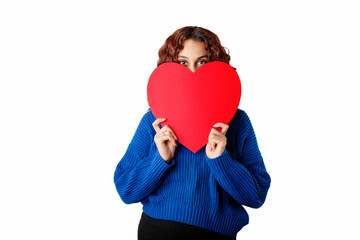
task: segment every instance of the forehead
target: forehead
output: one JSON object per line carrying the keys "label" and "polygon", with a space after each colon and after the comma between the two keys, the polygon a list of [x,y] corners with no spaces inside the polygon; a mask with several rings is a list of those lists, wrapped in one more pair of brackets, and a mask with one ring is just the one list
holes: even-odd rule
{"label": "forehead", "polygon": [[203,42],[190,39],[189,39],[184,42],[184,47],[179,53],[179,58],[180,56],[191,57],[197,57],[201,56],[206,55],[207,51],[206,53],[205,45]]}

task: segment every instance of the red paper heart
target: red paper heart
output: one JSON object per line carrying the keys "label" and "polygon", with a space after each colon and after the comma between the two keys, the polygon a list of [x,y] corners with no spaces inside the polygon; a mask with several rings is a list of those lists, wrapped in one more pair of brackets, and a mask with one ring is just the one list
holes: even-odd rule
{"label": "red paper heart", "polygon": [[203,147],[208,141],[209,133],[215,123],[222,122],[228,124],[236,112],[240,101],[241,93],[241,88],[240,79],[235,69],[229,65],[223,62],[216,61],[205,64],[194,73],[186,67],[176,63],[166,63],[162,64],[154,70],[150,77],[147,88],[148,101],[155,118],[166,118],[167,120],[160,124],[163,126],[168,125],[175,133],[178,138],[178,141],[194,153]]}

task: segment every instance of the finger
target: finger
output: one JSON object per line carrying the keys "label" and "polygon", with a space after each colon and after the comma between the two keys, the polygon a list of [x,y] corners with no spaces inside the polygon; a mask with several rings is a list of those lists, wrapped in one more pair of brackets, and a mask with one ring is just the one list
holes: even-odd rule
{"label": "finger", "polygon": [[175,140],[179,140],[178,139],[174,132],[172,131],[170,131],[170,132]]}
{"label": "finger", "polygon": [[209,135],[214,136],[222,136],[223,134],[219,131],[216,129],[212,128]]}
{"label": "finger", "polygon": [[208,142],[211,143],[211,140],[214,135],[213,129],[212,129],[209,134],[208,138]]}
{"label": "finger", "polygon": [[172,137],[176,143],[177,138],[174,133],[173,130],[172,132],[170,128],[170,131],[166,131],[165,134]]}
{"label": "finger", "polygon": [[225,136],[220,132],[215,129],[212,129],[210,132],[208,139],[208,142],[211,143],[213,142],[214,138],[217,138]]}
{"label": "finger", "polygon": [[213,136],[215,135],[210,133],[209,135],[208,142],[209,148],[211,152],[214,150],[214,141],[213,141],[215,136]]}
{"label": "finger", "polygon": [[211,148],[212,150],[210,151],[215,151],[216,147],[216,144],[214,138],[212,139]]}
{"label": "finger", "polygon": [[176,142],[171,133],[167,132],[165,133],[160,133],[158,139],[160,143],[165,143],[163,142],[169,141],[175,146],[177,146]]}
{"label": "finger", "polygon": [[213,129],[210,134],[209,137],[208,142],[213,141],[215,141],[216,144],[222,144],[226,145],[227,139],[227,138],[224,134],[220,132],[215,129]]}
{"label": "finger", "polygon": [[224,123],[220,123],[222,122],[218,123],[216,123],[216,124],[212,126],[214,127],[220,127],[221,129],[221,133],[226,134],[229,128],[229,125],[228,125]]}
{"label": "finger", "polygon": [[161,130],[159,126],[158,125],[162,122],[166,121],[166,118],[157,118],[152,124],[152,125],[156,132],[157,133]]}
{"label": "finger", "polygon": [[169,131],[173,136],[176,140],[178,140],[176,135],[172,129],[167,125],[166,125],[160,130],[165,131]]}
{"label": "finger", "polygon": [[207,145],[207,149],[208,148],[211,153],[212,151],[212,145],[210,141],[208,141]]}

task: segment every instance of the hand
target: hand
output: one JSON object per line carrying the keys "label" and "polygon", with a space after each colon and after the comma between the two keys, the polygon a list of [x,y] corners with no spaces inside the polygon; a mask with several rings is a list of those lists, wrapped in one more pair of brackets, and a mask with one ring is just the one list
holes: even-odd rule
{"label": "hand", "polygon": [[212,159],[221,156],[224,151],[227,143],[227,139],[225,135],[229,128],[229,125],[228,125],[224,123],[218,123],[212,126],[215,127],[219,127],[221,128],[221,132],[213,128],[211,129],[206,147],[206,153],[207,157]]}
{"label": "hand", "polygon": [[170,162],[174,156],[175,152],[175,149],[177,145],[176,142],[177,138],[175,134],[171,128],[166,125],[162,128],[160,129],[158,125],[162,122],[166,121],[166,119],[164,118],[158,118],[152,124],[156,132],[155,137],[154,135],[154,140],[157,147],[160,155],[166,163],[170,163]]}

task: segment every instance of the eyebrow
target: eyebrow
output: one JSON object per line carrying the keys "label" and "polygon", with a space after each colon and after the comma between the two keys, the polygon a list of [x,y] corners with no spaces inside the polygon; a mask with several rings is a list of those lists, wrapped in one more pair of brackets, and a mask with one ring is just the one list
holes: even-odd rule
{"label": "eyebrow", "polygon": [[[178,58],[183,58],[188,59],[188,57],[184,56],[178,56]],[[206,55],[204,55],[197,58],[200,59],[208,56]]]}

